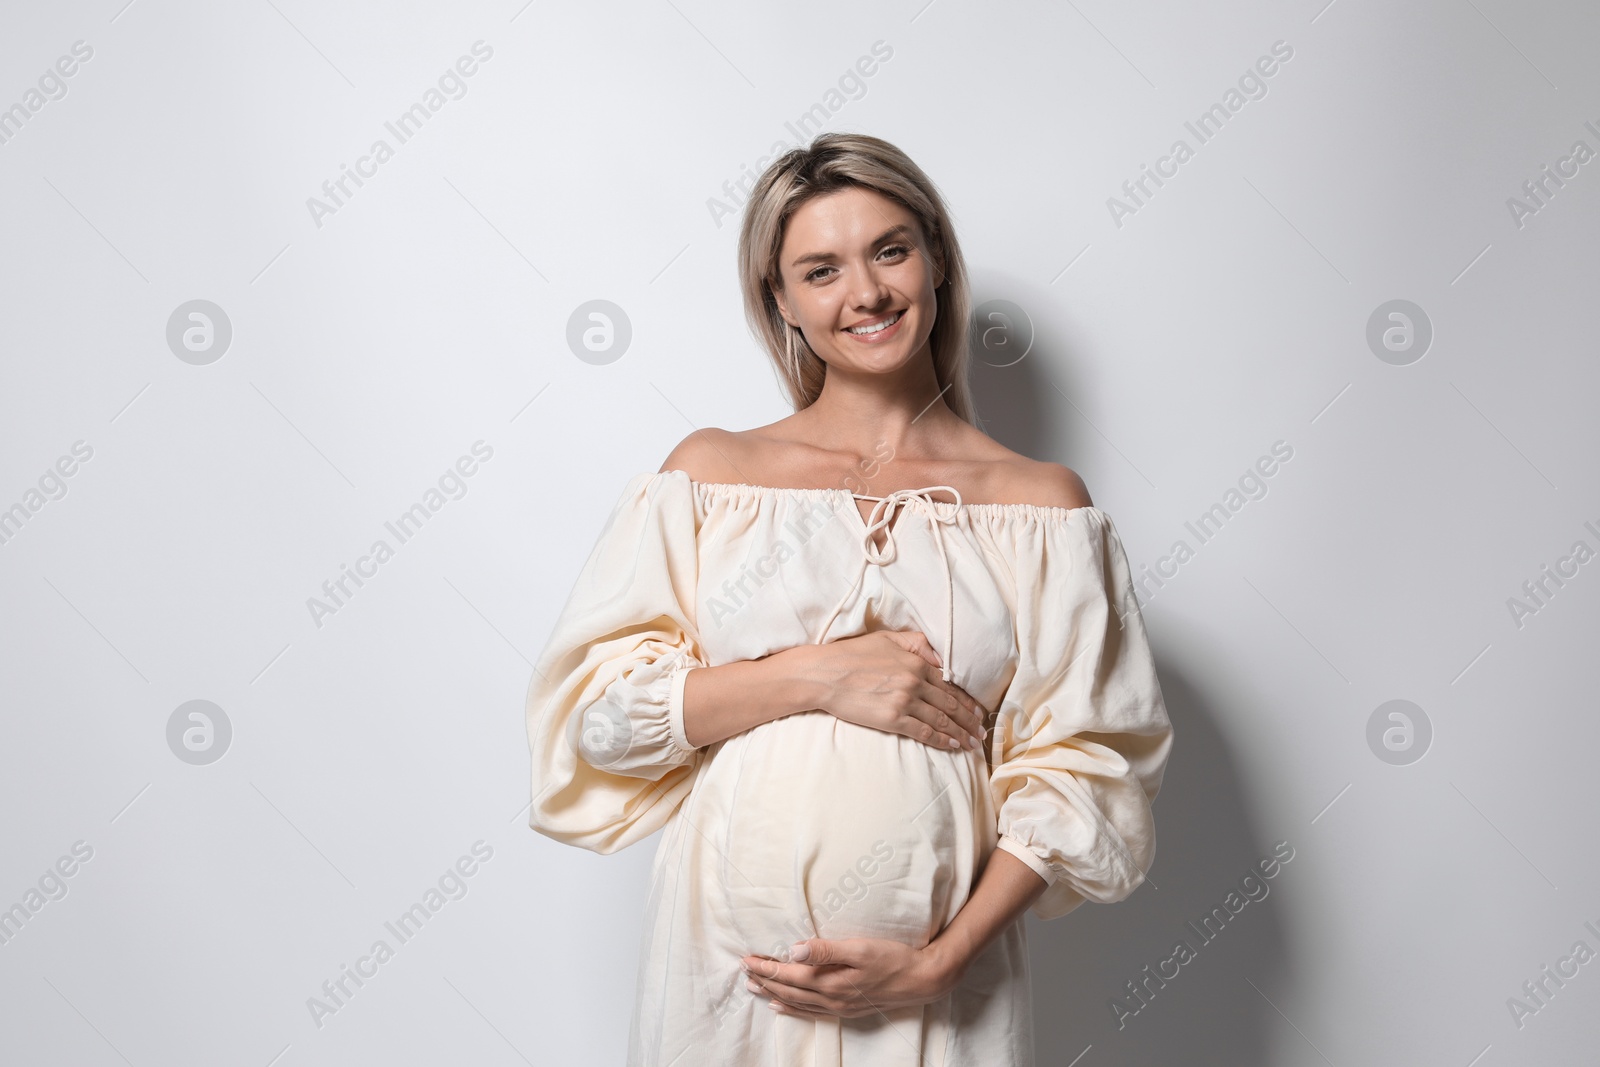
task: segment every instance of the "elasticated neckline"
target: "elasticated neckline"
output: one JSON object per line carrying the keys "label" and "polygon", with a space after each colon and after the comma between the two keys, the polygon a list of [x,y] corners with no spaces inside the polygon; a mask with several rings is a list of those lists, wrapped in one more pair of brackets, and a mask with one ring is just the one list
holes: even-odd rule
{"label": "elasticated neckline", "polygon": [[[819,497],[837,500],[847,497],[853,499],[879,499],[875,495],[857,494],[841,487],[782,487],[759,485],[751,483],[703,482],[688,477],[687,471],[670,470],[658,473],[683,475],[702,497],[757,498],[764,496],[780,496]],[[1092,513],[1097,517],[1104,517],[1104,513],[1091,504],[1074,508],[1029,503],[965,502],[958,504],[952,501],[925,500],[936,508],[948,508],[991,519],[1027,516],[1063,522],[1078,512]]]}

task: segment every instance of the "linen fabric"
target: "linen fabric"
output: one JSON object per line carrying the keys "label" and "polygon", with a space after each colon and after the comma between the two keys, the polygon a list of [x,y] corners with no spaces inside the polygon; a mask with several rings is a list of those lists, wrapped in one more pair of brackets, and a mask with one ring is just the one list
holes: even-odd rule
{"label": "linen fabric", "polygon": [[[1086,902],[1118,902],[1139,886],[1155,854],[1153,811],[1173,737],[1122,544],[1110,517],[1097,508],[963,502],[948,486],[895,492],[863,519],[849,490],[697,482],[678,469],[631,477],[581,569],[537,663],[525,704],[533,774],[530,826],[545,837],[606,855],[663,830],[653,862],[629,1042],[629,1067],[955,1067],[1033,1067],[1026,923],[1012,922],[971,965],[955,991],[930,1004],[820,1021],[782,1016],[747,989],[739,958],[753,953],[787,959],[787,946],[804,938],[880,937],[925,947],[958,913],[996,847],[1017,856],[1048,884],[1030,911],[1047,921]],[[786,716],[697,749],[683,727],[683,686],[690,671],[885,629],[923,631],[939,656],[944,674],[990,711],[985,748],[948,751],[813,710]]]}

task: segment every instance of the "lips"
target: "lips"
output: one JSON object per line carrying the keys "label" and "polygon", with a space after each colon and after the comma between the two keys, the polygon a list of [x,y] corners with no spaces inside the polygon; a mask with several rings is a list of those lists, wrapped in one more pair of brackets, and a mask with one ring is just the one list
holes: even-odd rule
{"label": "lips", "polygon": [[845,332],[857,337],[873,337],[877,335],[894,329],[903,317],[905,312],[900,310],[867,323],[845,328]]}

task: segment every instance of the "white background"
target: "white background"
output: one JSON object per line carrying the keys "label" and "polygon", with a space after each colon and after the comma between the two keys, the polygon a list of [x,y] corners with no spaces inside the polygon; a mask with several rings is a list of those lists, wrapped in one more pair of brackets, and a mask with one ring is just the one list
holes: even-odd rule
{"label": "white background", "polygon": [[[974,301],[1009,300],[1027,313],[1025,359],[973,372],[984,427],[1009,447],[1077,469],[1142,572],[1280,439],[1294,455],[1144,606],[1176,734],[1151,880],[1126,901],[1030,925],[1040,1064],[1578,1064],[1595,1060],[1600,964],[1592,961],[1519,1027],[1506,1002],[1597,928],[1595,646],[1600,563],[1588,563],[1519,627],[1506,602],[1580,540],[1600,550],[1594,344],[1600,162],[1590,162],[1520,225],[1507,202],[1581,140],[1600,151],[1595,9],[1505,0],[1399,3],[744,4],[675,0],[624,5],[204,3],[9,5],[0,43],[0,108],[19,103],[79,40],[94,52],[0,147],[0,506],[28,513],[0,548],[3,851],[0,908],[21,904],[78,841],[93,853],[0,949],[0,1062],[38,1064],[620,1063],[652,841],[605,858],[530,832],[523,698],[536,654],[621,487],[696,426],[753,427],[789,411],[743,321],[734,268],[737,213],[717,224],[708,205],[820,102],[830,128],[874,133],[906,149],[948,196],[974,278]],[[1270,888],[1120,1029],[1110,1003],[1281,840],[1296,851]],[[453,899],[319,1027],[306,1004],[480,840],[493,851]],[[307,605],[480,439],[493,457],[335,613],[316,621]],[[1414,701],[1434,731],[1422,760],[1391,766],[1368,747],[1367,720],[1389,699]],[[1367,344],[1368,317],[1395,298],[1420,305],[1435,335],[1422,358],[1392,365]],[[633,341],[613,363],[581,361],[565,341],[572,312],[598,298],[625,310]],[[197,366],[168,347],[168,318],[197,298],[221,307],[233,332],[222,358]],[[222,759],[194,766],[169,747],[168,720],[191,699],[221,707],[233,732]],[[494,51],[406,144],[384,129],[480,40]],[[1207,144],[1185,129],[1281,40],[1294,52]],[[395,154],[320,224],[306,203],[381,136]],[[1196,153],[1119,226],[1107,203],[1181,137]],[[92,448],[56,500],[28,495],[78,440]],[[827,96],[878,40],[893,51],[851,95]]]}

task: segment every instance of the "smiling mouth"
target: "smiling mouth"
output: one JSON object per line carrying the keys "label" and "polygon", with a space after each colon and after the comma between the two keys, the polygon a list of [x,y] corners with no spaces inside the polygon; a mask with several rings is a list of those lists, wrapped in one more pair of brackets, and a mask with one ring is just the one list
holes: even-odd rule
{"label": "smiling mouth", "polygon": [[903,309],[872,324],[861,326],[847,327],[845,331],[859,336],[874,334],[893,326],[900,320],[904,313]]}

